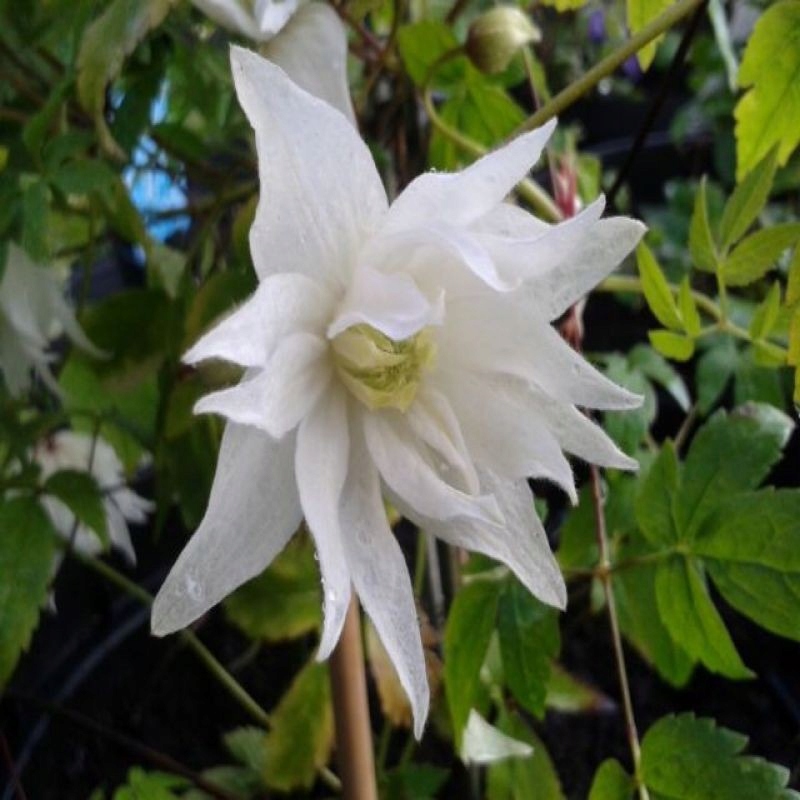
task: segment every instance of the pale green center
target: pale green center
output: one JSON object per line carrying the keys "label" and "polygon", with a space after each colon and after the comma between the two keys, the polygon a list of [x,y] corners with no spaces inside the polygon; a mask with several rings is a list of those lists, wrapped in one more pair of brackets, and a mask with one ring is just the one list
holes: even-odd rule
{"label": "pale green center", "polygon": [[337,370],[341,379],[353,395],[371,409],[391,407],[406,412],[417,394],[423,372],[432,366],[435,360],[436,348],[428,329],[424,329],[410,338],[399,341],[392,340],[381,332],[366,324],[358,324],[347,329],[333,339],[332,346]]}

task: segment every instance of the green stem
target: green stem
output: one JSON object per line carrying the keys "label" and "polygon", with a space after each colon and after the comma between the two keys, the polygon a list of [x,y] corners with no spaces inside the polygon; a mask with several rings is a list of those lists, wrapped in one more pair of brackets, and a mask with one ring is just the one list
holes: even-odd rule
{"label": "green stem", "polygon": [[512,138],[521,133],[538,127],[557,115],[574,103],[603,79],[612,73],[627,59],[665,32],[690,13],[705,0],[680,0],[660,15],[651,21],[614,51],[599,62],[579,79],[571,84],[553,98],[532,115],[512,134]]}

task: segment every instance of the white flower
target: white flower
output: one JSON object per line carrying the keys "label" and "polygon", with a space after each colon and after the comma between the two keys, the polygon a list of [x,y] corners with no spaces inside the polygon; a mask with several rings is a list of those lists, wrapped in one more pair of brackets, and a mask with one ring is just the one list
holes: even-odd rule
{"label": "white flower", "polygon": [[0,366],[8,391],[16,397],[30,387],[32,371],[36,373],[50,388],[57,392],[58,388],[49,366],[52,359],[47,350],[51,340],[65,333],[77,346],[96,355],[102,355],[87,338],[78,324],[71,309],[64,298],[60,283],[54,271],[35,265],[23,250],[10,242],[5,269],[0,280]]}
{"label": "white flower", "polygon": [[[130,563],[135,563],[136,558],[127,523],[143,524],[147,519],[147,514],[153,510],[153,504],[127,487],[123,466],[112,447],[104,440],[84,433],[62,430],[38,443],[34,452],[34,459],[40,467],[43,481],[60,470],[86,471],[93,476],[104,495],[103,503],[110,544],[124,554]],[[68,541],[72,538],[76,520],[70,509],[54,496],[44,494],[42,502],[57,532]],[[73,544],[78,551],[91,556],[101,552],[102,544],[99,535],[80,523],[75,530]]]}
{"label": "white flower", "polygon": [[386,520],[381,492],[426,530],[452,544],[489,555],[507,565],[533,594],[549,604],[565,606],[565,586],[534,507],[526,476],[549,478],[575,498],[572,471],[561,449],[599,464],[629,470],[637,465],[575,407],[634,408],[641,399],[614,385],[569,348],[549,324],[616,266],[641,238],[643,225],[624,218],[601,220],[602,199],[569,221],[550,227],[503,200],[538,159],[555,123],[520,137],[457,174],[425,174],[414,181],[390,206],[369,151],[340,113],[296,87],[279,69],[250,52],[235,47],[231,59],[239,100],[255,129],[262,193],[249,241],[260,284],[253,297],[195,344],[184,360],[222,358],[248,368],[240,385],[204,397],[195,409],[228,417],[207,514],[156,597],[151,625],[158,635],[184,627],[272,561],[305,517],[315,542],[324,586],[324,621],[319,657],[327,657],[339,637],[353,585],[382,640],[413,706],[417,735],[425,722],[429,696],[412,590],[404,558]]}
{"label": "white flower", "polygon": [[195,6],[220,25],[251,40],[261,43],[261,53],[279,66],[302,88],[338,108],[355,126],[355,118],[350,97],[347,76],[347,38],[343,25],[335,11],[326,3],[297,0],[192,0]]}

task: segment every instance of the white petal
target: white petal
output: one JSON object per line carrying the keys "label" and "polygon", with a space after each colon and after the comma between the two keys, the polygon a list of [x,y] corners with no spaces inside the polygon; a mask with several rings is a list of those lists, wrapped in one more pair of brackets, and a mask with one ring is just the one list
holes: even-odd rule
{"label": "white petal", "polygon": [[356,590],[397,672],[398,677],[411,703],[416,737],[420,738],[427,716],[429,704],[429,689],[412,588],[404,557],[387,521],[381,494],[378,473],[358,435],[353,438],[349,472],[342,498],[341,520],[348,563]]}
{"label": "white petal", "polygon": [[473,709],[470,712],[463,734],[460,756],[466,764],[491,764],[511,758],[526,758],[532,755],[534,749],[530,744],[515,739],[505,734],[490,724]]}
{"label": "white petal", "polygon": [[246,11],[242,4],[236,0],[192,0],[193,4],[215,22],[225,28],[246,37],[258,40],[262,37],[254,16]]}
{"label": "white petal", "polygon": [[327,658],[338,640],[346,615],[350,599],[350,577],[343,546],[339,515],[340,498],[347,473],[349,456],[349,441],[346,400],[343,389],[337,386],[334,390],[324,395],[302,422],[298,430],[295,463],[295,472],[300,499],[307,525],[314,539],[323,582],[324,624],[318,654],[320,660]]}
{"label": "white petal", "polygon": [[261,38],[268,39],[285,30],[284,26],[298,11],[298,0],[255,0],[253,13]]}
{"label": "white petal", "polygon": [[537,237],[549,229],[549,225],[518,206],[510,202],[503,202],[478,219],[470,226],[471,230],[477,233],[485,233],[510,238],[533,238]]}
{"label": "white petal", "polygon": [[331,373],[327,342],[311,334],[297,333],[289,336],[281,342],[265,369],[254,374],[250,373],[236,386],[206,395],[197,402],[194,409],[195,413],[217,413],[235,422],[260,428],[278,440],[295,427],[313,406],[330,381]]}
{"label": "white petal", "polygon": [[233,46],[231,53],[232,70],[239,100],[256,132],[261,194],[250,236],[253,261],[260,277],[277,272],[302,272],[322,280],[345,286],[359,248],[369,233],[378,227],[386,212],[386,196],[369,150],[346,118],[329,104],[312,96],[294,84],[280,68],[250,51]]}
{"label": "white petal", "polygon": [[363,415],[367,447],[383,479],[389,487],[409,505],[421,514],[439,519],[446,519],[458,516],[472,517],[495,523],[502,523],[502,515],[494,498],[490,496],[473,496],[459,490],[443,480],[421,448],[416,437],[401,413],[392,411],[371,412]]}
{"label": "white petal", "polygon": [[406,414],[410,427],[424,443],[438,452],[462,478],[467,492],[474,495],[479,492],[480,486],[476,470],[463,436],[459,422],[450,404],[444,395],[431,387],[422,386],[414,402]]}
{"label": "white petal", "polygon": [[432,304],[407,274],[387,274],[365,265],[360,265],[353,274],[351,283],[334,320],[330,325],[327,332],[328,338],[332,338],[353,325],[365,323],[381,331],[390,338],[397,341],[409,338],[428,325],[440,325],[443,313],[442,299]]}
{"label": "white petal", "polygon": [[265,366],[279,341],[286,335],[300,331],[324,335],[324,326],[331,309],[331,297],[321,286],[306,276],[298,273],[269,275],[260,283],[255,293],[242,305],[226,317],[197,341],[183,357],[185,363],[192,364],[211,358],[220,358],[246,367]]}
{"label": "white petal", "polygon": [[[347,81],[347,39],[344,27],[336,12],[328,5],[318,2],[312,2],[300,7],[283,30],[263,48],[264,55],[283,69],[294,82],[307,92],[327,102],[342,112],[355,128],[356,123]],[[272,0],[264,3],[273,9],[291,4],[286,2],[276,3]]]}
{"label": "white petal", "polygon": [[277,443],[264,434],[251,428],[230,423],[225,428],[207,511],[202,522],[181,554],[156,597],[150,626],[156,635],[164,635],[187,626],[239,586],[262,571],[282,549],[301,522],[302,513],[294,479],[293,463],[295,444],[294,436]]}
{"label": "white petal", "polygon": [[451,174],[439,173],[426,173],[415,179],[392,204],[386,223],[386,232],[398,232],[443,219],[454,225],[467,225],[478,219],[500,203],[527,174],[539,158],[546,143],[555,128],[556,121],[552,120],[542,127],[518,137],[511,142],[488,154],[460,172]]}
{"label": "white petal", "polygon": [[577,499],[572,470],[557,439],[542,419],[526,385],[507,376],[442,371],[436,380],[445,391],[459,421],[470,452],[478,463],[505,477],[514,479],[526,477],[542,478],[553,482],[564,490],[574,503]]}
{"label": "white petal", "polygon": [[112,546],[121,552],[130,564],[136,565],[136,556],[130,535],[129,529],[124,516],[111,497],[107,498],[104,503],[105,514],[109,537]]}
{"label": "white petal", "polygon": [[482,488],[496,498],[505,518],[503,525],[489,524],[478,520],[462,518],[445,521],[429,518],[416,512],[399,498],[393,498],[399,510],[427,532],[457,547],[484,554],[508,566],[531,593],[543,602],[558,608],[565,608],[567,599],[565,583],[549,545],[545,531],[535,512],[532,494],[526,480],[510,481],[502,479],[487,470],[479,469]]}

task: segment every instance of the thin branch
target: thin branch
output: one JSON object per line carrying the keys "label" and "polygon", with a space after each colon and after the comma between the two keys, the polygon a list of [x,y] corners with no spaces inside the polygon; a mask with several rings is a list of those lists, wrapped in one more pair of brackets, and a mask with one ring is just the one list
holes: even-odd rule
{"label": "thin branch", "polygon": [[27,800],[26,794],[22,785],[20,777],[9,748],[7,740],[4,734],[0,730],[0,749],[9,774],[10,780],[13,785],[17,800]]}

